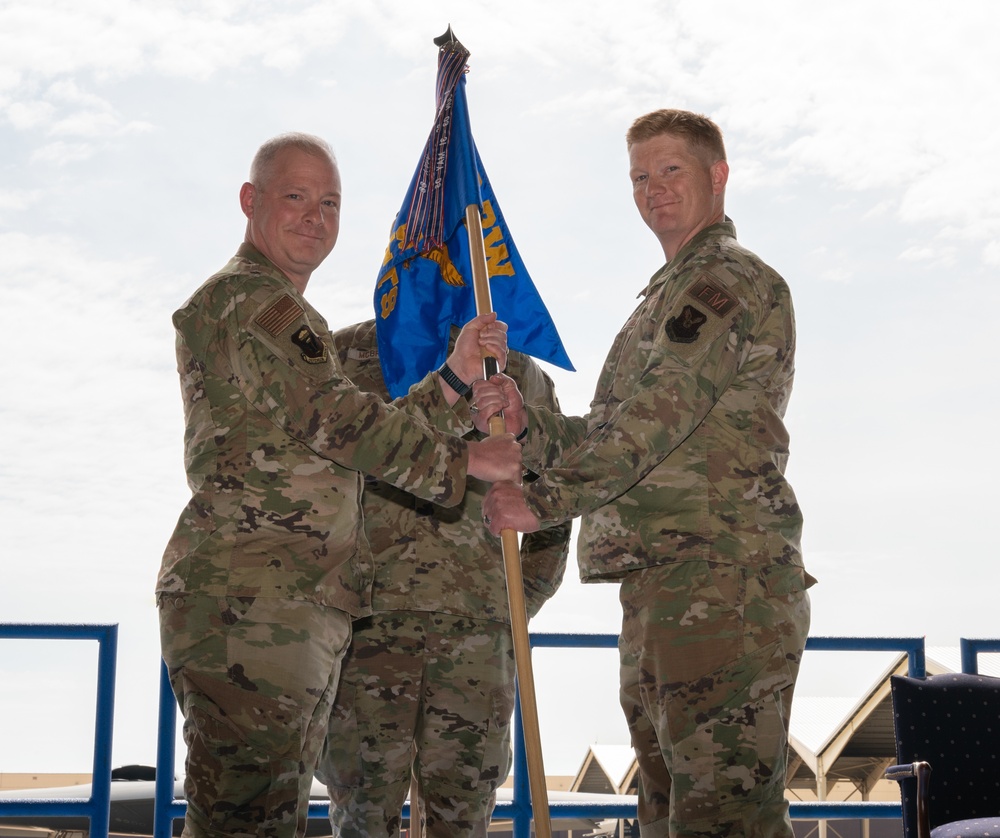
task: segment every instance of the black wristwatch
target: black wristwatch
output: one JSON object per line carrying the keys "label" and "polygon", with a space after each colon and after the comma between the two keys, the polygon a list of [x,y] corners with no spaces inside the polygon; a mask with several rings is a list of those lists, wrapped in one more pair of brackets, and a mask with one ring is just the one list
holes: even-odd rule
{"label": "black wristwatch", "polygon": [[472,390],[471,386],[463,382],[450,367],[446,362],[439,368],[438,373],[443,380],[461,397],[463,397]]}

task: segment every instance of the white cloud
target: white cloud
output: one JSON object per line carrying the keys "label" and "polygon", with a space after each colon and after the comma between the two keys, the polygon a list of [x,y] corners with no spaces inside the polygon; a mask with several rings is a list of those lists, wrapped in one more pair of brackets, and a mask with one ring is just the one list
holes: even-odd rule
{"label": "white cloud", "polygon": [[140,133],[153,130],[153,126],[149,123],[140,121],[123,122],[119,116],[110,110],[91,110],[73,113],[55,122],[51,128],[51,134],[76,137],[87,137],[96,138],[117,136],[123,133]]}
{"label": "white cloud", "polygon": [[[141,518],[157,514],[149,507],[177,486],[162,479],[166,464],[159,452],[173,449],[179,416],[172,378],[173,360],[164,350],[173,344],[169,317],[176,280],[160,272],[146,260],[121,261],[93,256],[87,247],[67,236],[0,233],[0,243],[9,271],[4,291],[5,304],[0,313],[0,350],[14,362],[5,371],[6,386],[18,397],[3,406],[4,505],[11,518],[4,526],[4,540],[9,549],[25,549],[36,526],[56,526],[59,539],[71,539],[72,550],[57,550],[44,560],[57,566],[112,547],[119,537],[143,541]],[[136,521],[122,521],[109,530],[102,548],[100,531],[124,509],[133,510]],[[81,540],[81,533],[96,531],[93,541]],[[39,457],[24,457],[23,452],[45,452]]]}
{"label": "white cloud", "polygon": [[129,339],[129,359],[134,361],[146,354],[141,348],[150,339],[141,322],[168,304],[175,293],[176,281],[160,271],[146,259],[124,261],[94,256],[85,244],[69,236],[9,232],[0,234],[0,248],[9,271],[8,276],[17,278],[5,292],[9,305],[0,310],[5,324],[3,329],[5,340],[14,340],[27,328],[25,335],[35,333],[24,321],[21,312],[35,309],[35,300],[46,300],[52,303],[46,312],[46,326],[60,334],[71,334],[82,326],[115,321],[115,330],[96,329],[84,345],[102,351],[102,361],[118,360],[120,335],[137,330]]}
{"label": "white cloud", "polygon": [[842,266],[824,270],[820,277],[824,281],[838,283],[849,283],[854,277],[854,272]]}
{"label": "white cloud", "polygon": [[73,105],[77,105],[94,108],[106,108],[110,107],[105,99],[81,88],[74,79],[61,79],[52,83],[45,93],[49,98],[58,102]]}
{"label": "white cloud", "polygon": [[935,249],[927,245],[909,247],[900,253],[900,258],[905,261],[926,261],[936,258],[937,252]]}
{"label": "white cloud", "polygon": [[141,52],[140,45],[129,41],[127,34],[116,26],[119,11],[126,15],[125,3],[95,3],[81,4],[42,1],[33,3],[9,4],[0,9],[0,79],[8,80],[27,77],[54,78],[66,73],[94,70],[124,72],[136,66]]}
{"label": "white cloud", "polygon": [[[473,72],[486,81],[511,73],[515,63],[529,59],[547,75],[523,93],[525,115],[562,113],[577,131],[595,118],[619,126],[644,109],[670,104],[713,112],[733,139],[734,157],[744,163],[743,184],[761,185],[765,165],[773,186],[816,172],[853,191],[898,189],[901,220],[976,224],[978,240],[996,235],[1000,226],[1000,194],[995,177],[967,171],[979,160],[988,160],[999,138],[990,109],[983,107],[1000,72],[1000,57],[990,41],[990,20],[1000,21],[1000,7],[974,0],[943,15],[927,0],[907,4],[848,2],[825,7],[781,1],[762,6],[715,2],[583,3],[570,12],[561,4],[538,5],[516,0],[500,18],[487,8],[454,3],[368,4],[298,2],[273,6],[216,2],[193,9],[185,4],[107,0],[93,5],[53,0],[0,12],[0,77],[11,91],[34,79],[63,80],[73,73],[78,85],[95,86],[103,79],[152,74],[206,80],[223,69],[259,65],[290,74],[311,57],[328,53],[334,62],[342,40],[358,26],[376,32],[384,53],[414,60],[427,54],[427,22],[439,14],[473,50]],[[23,97],[7,114],[21,128],[48,126],[61,135],[92,137],[148,128],[144,121],[118,114],[78,87],[77,100],[90,106],[82,112],[56,113],[58,83],[43,101]],[[71,159],[86,159],[88,152],[76,146]],[[934,37],[926,33],[929,19],[934,19]]]}
{"label": "white cloud", "polygon": [[899,259],[905,262],[916,262],[923,263],[925,267],[943,269],[956,264],[956,247],[934,242],[912,246],[903,250],[899,255]]}
{"label": "white cloud", "polygon": [[59,167],[88,160],[95,154],[95,147],[87,143],[69,143],[58,141],[39,146],[32,153],[30,159],[32,163],[46,164]]}
{"label": "white cloud", "polygon": [[[655,106],[690,106],[717,116],[729,139],[738,230],[755,229],[761,255],[777,264],[792,285],[801,326],[792,461],[807,520],[808,560],[817,577],[817,626],[849,634],[845,607],[859,586],[904,559],[922,579],[943,555],[988,556],[987,532],[947,522],[988,518],[988,510],[915,491],[931,473],[953,486],[976,485],[999,468],[995,450],[981,444],[965,476],[966,458],[932,450],[973,411],[980,441],[996,423],[996,400],[976,395],[990,378],[992,276],[1000,262],[1000,189],[989,165],[999,140],[988,103],[1000,70],[990,42],[1000,8],[972,0],[946,12],[927,3],[740,4],[715,0],[553,3],[510,0],[499,17],[491,5],[462,2],[189,2],[41,0],[0,6],[0,128],[8,177],[0,194],[0,247],[5,257],[0,333],[9,398],[3,402],[3,553],[39,555],[0,591],[4,613],[46,619],[122,619],[122,638],[155,665],[155,620],[149,600],[160,552],[184,499],[180,415],[170,314],[211,270],[221,265],[242,231],[235,195],[256,141],[294,124],[331,135],[351,184],[340,245],[309,295],[335,326],[370,315],[371,273],[429,125],[435,57],[429,40],[449,23],[473,51],[470,96],[481,150],[510,222],[581,373],[556,373],[561,400],[572,413],[586,410],[607,346],[661,254],[630,205],[621,137],[631,118]],[[577,629],[597,614],[614,631],[614,586],[570,586],[541,614],[553,630]],[[955,277],[975,285],[978,296],[953,329],[941,317],[940,299]],[[962,631],[980,616],[939,612],[916,628],[942,633]],[[80,598],[97,573],[114,596]],[[119,737],[122,742],[149,741],[149,724]],[[147,693],[119,707],[153,706]],[[883,619],[873,594],[870,628]],[[906,538],[906,557],[885,544]]]}
{"label": "white cloud", "polygon": [[[151,130],[150,123],[138,121],[126,121],[107,100],[83,89],[73,80],[64,79],[52,83],[36,100],[25,102],[14,102],[6,110],[7,116],[14,128],[20,131],[39,130],[49,136],[85,137],[93,139]],[[39,159],[55,162],[68,162],[86,159],[93,152],[88,148],[80,146],[66,148],[69,156],[62,160],[51,155],[60,153],[63,149],[57,145],[48,153],[41,155]]]}
{"label": "white cloud", "polygon": [[[7,211],[18,211],[26,209],[41,198],[41,193],[36,190],[6,190],[0,192],[0,213]],[[2,221],[2,216],[0,216],[0,221]]]}
{"label": "white cloud", "polygon": [[875,219],[884,218],[892,214],[896,211],[896,202],[892,200],[884,200],[874,204],[866,209],[862,216],[865,219]]}
{"label": "white cloud", "polygon": [[50,102],[40,101],[23,102],[17,101],[8,105],[5,110],[7,118],[16,129],[24,130],[33,128],[50,123],[55,113],[55,108]]}
{"label": "white cloud", "polygon": [[[766,161],[770,175],[782,178],[814,172],[854,191],[891,188],[900,192],[898,211],[903,221],[971,221],[974,216],[989,217],[977,237],[995,236],[994,223],[1000,219],[1000,185],[996,176],[982,169],[1000,140],[995,114],[982,103],[991,101],[1000,63],[991,35],[1000,19],[1000,7],[980,1],[961,5],[944,16],[933,3],[843,3],[821,6],[790,3],[744,4],[699,1],[646,9],[646,24],[602,49],[580,50],[583,63],[600,63],[607,71],[605,91],[624,81],[632,93],[629,105],[637,105],[635,91],[653,90],[661,105],[695,106],[715,114],[729,135],[744,138],[743,156]],[[592,31],[604,31],[608,24],[599,18],[585,20]],[[760,182],[759,169],[741,174],[750,185]],[[580,104],[585,107],[598,96],[592,89]],[[928,34],[927,20],[934,20],[934,35]]]}
{"label": "white cloud", "polygon": [[204,80],[219,70],[253,60],[283,70],[295,69],[314,49],[329,49],[347,33],[347,21],[356,15],[348,3],[292,3],[276,5],[232,3],[189,4],[182,2],[151,2],[147,0],[103,0],[82,4],[66,0],[41,0],[36,3],[5,7],[0,13],[0,89],[13,87],[22,77],[55,78],[71,73],[84,74],[98,79],[122,77],[147,71]]}

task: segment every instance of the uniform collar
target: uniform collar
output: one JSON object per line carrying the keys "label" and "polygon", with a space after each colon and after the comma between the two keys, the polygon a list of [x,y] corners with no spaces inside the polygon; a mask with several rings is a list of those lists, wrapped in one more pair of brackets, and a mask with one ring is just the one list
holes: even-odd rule
{"label": "uniform collar", "polygon": [[268,274],[288,285],[296,294],[300,293],[294,285],[282,271],[256,248],[252,243],[245,241],[240,244],[236,254],[237,258],[250,262],[261,267]]}
{"label": "uniform collar", "polygon": [[712,238],[725,237],[736,238],[735,225],[727,215],[723,221],[705,227],[693,236],[670,261],[666,263],[653,274],[647,285],[638,296],[647,296],[658,286],[665,282],[670,275],[693,253],[707,241]]}

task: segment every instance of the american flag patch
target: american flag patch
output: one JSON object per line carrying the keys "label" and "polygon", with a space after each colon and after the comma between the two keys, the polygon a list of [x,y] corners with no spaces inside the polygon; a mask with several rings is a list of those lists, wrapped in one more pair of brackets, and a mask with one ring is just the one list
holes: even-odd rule
{"label": "american flag patch", "polygon": [[304,314],[304,310],[286,293],[262,314],[256,318],[256,323],[273,337],[276,338]]}

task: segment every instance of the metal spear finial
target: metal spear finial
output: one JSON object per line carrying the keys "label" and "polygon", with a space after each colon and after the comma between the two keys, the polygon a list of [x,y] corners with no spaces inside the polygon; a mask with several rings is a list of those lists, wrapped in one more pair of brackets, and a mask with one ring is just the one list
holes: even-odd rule
{"label": "metal spear finial", "polygon": [[447,31],[440,36],[434,38],[434,44],[442,50],[446,50],[452,52],[469,52],[461,43],[454,34],[449,23]]}

